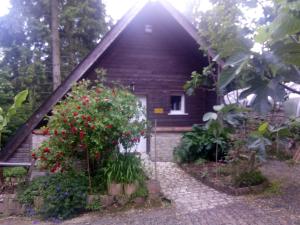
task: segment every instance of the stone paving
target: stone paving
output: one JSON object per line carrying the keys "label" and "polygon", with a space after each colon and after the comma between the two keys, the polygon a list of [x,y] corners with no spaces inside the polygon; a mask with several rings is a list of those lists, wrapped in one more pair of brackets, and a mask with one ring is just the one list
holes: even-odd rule
{"label": "stone paving", "polygon": [[[169,162],[157,162],[157,178],[160,182],[163,194],[175,204],[176,209],[178,213],[187,213],[202,210],[210,209],[214,208],[218,206],[223,206],[234,202],[236,198],[219,192],[199,182],[179,168],[175,163]],[[155,167],[153,162],[148,160],[145,155],[143,158],[147,173],[153,178],[155,178]]]}

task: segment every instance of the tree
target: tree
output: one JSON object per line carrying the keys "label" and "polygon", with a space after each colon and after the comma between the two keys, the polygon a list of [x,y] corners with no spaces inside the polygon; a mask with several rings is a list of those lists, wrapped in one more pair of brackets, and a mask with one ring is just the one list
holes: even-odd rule
{"label": "tree", "polygon": [[[288,82],[300,83],[300,75],[299,71],[300,59],[300,46],[299,42],[300,22],[300,6],[298,1],[291,1],[285,0],[281,1],[233,0],[213,0],[213,10],[201,14],[201,18],[194,21],[200,21],[198,24],[199,32],[205,43],[204,50],[212,52],[216,55],[211,61],[210,66],[204,70],[205,74],[201,71],[193,76],[193,80],[186,85],[186,89],[192,89],[202,84],[204,78],[210,80],[213,85],[224,94],[232,90],[240,88],[244,88],[239,97],[242,98],[251,94],[256,94],[252,107],[258,111],[265,113],[273,108],[268,99],[271,97],[274,102],[281,102],[285,100],[288,92],[300,93],[300,92],[288,86]],[[264,11],[263,16],[259,19],[247,20],[242,10],[253,8],[259,7]],[[257,41],[262,44],[261,52],[256,52],[251,49]],[[216,71],[215,65],[217,61],[221,67],[221,71]],[[219,72],[217,79],[213,80],[210,74],[214,75]]]}
{"label": "tree", "polygon": [[[52,91],[53,84],[52,79],[52,67],[55,62],[52,62],[51,53],[51,0],[11,0],[11,8],[9,14],[0,18],[0,48],[2,52],[0,60],[0,80],[4,74],[10,88],[12,97],[22,90],[27,89],[29,90],[28,102],[24,111],[24,115],[18,115],[18,121],[13,120],[10,134],[28,118],[28,117]],[[69,73],[98,42],[108,29],[108,24],[106,21],[105,7],[101,0],[58,0],[58,7],[59,29],[61,57],[61,75],[64,79]],[[7,102],[1,106],[7,107],[12,103],[7,97]]]}
{"label": "tree", "polygon": [[52,60],[53,64],[52,69],[53,73],[52,78],[53,76],[53,88],[54,90],[59,86],[61,82],[60,64],[60,48],[59,27],[59,21],[58,15],[59,11],[58,4],[58,0],[52,0],[51,3],[51,30],[52,50]]}

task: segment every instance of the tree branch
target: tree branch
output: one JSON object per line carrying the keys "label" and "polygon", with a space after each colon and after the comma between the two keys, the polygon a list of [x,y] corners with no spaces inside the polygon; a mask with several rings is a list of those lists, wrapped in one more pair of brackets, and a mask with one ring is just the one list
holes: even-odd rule
{"label": "tree branch", "polygon": [[280,85],[286,89],[292,92],[300,95],[300,91],[298,91],[282,83],[279,83],[279,85]]}

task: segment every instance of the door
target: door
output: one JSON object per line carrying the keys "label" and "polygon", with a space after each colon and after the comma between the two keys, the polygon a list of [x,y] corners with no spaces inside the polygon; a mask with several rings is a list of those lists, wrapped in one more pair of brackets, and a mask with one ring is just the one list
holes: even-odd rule
{"label": "door", "polygon": [[[140,113],[140,120],[146,120],[147,104],[147,100],[146,96],[138,96],[140,102],[144,111],[144,113]],[[135,147],[137,152],[144,153],[146,153],[147,149],[147,141],[145,137],[141,137],[140,141],[136,147]]]}
{"label": "door", "polygon": [[[141,137],[139,143],[131,149],[130,148],[129,152],[133,152],[146,153],[147,151],[147,139],[145,137]],[[139,114],[140,120],[146,119],[147,105],[147,98],[144,96],[138,96],[138,100],[139,100],[143,109],[143,112],[140,112],[140,116]],[[120,146],[119,144],[120,151],[123,152],[125,151],[121,144]]]}

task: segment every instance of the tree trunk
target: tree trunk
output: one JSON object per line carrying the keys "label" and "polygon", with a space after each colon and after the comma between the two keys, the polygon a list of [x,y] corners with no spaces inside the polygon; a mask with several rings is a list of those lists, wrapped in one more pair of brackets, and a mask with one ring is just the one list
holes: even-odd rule
{"label": "tree trunk", "polygon": [[59,86],[61,82],[60,61],[60,46],[59,29],[58,31],[59,25],[58,13],[59,11],[58,4],[58,0],[51,0],[51,29],[52,49],[52,59],[53,67],[52,65],[53,79],[53,90],[54,90]]}

